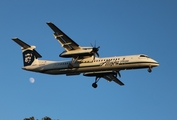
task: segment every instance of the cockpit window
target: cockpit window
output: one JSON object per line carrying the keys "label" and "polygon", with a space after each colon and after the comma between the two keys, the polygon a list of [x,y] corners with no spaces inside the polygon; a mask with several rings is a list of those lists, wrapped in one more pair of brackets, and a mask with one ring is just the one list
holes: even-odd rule
{"label": "cockpit window", "polygon": [[140,57],[144,57],[149,58],[147,55],[140,55]]}

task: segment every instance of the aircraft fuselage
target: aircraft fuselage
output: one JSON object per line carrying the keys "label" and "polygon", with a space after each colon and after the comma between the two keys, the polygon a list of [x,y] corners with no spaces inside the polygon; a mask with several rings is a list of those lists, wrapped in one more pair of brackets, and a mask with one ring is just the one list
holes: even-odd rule
{"label": "aircraft fuselage", "polygon": [[[22,68],[25,70],[26,70],[43,73],[47,74],[60,75],[58,74],[74,75],[78,75],[81,73],[95,71],[99,71],[114,70],[118,71],[122,70],[137,69],[146,68],[150,68],[155,67],[159,65],[158,62],[147,56],[142,54],[140,55],[121,56],[110,57],[102,58],[95,58],[95,60],[91,59],[87,60],[87,59],[74,62],[74,63],[71,61],[52,61],[42,60],[38,60],[31,65],[32,66],[26,66]],[[69,65],[72,65],[72,68],[69,67]]]}

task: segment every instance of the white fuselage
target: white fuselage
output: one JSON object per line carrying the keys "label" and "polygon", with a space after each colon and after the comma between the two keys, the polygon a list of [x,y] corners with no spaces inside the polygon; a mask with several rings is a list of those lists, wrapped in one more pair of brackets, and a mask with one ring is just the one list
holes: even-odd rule
{"label": "white fuselage", "polygon": [[[146,68],[150,68],[154,67],[159,66],[158,62],[147,56],[142,54],[140,55],[121,56],[110,57],[102,58],[95,58],[95,60],[91,59],[87,60],[89,59],[80,60],[75,62],[69,61],[56,61],[38,60],[34,61],[34,63],[30,66],[26,66],[22,68],[25,70],[26,70],[43,73],[48,74],[52,74],[56,75],[60,74],[73,75],[78,75],[81,73],[95,71],[99,71],[114,70],[118,71],[122,70],[135,69]],[[72,68],[71,68],[67,66],[72,65]]]}

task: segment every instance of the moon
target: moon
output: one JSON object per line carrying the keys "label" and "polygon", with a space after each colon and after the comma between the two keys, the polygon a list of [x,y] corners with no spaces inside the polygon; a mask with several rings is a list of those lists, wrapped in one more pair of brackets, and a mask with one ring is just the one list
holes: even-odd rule
{"label": "moon", "polygon": [[30,83],[34,83],[35,81],[36,80],[32,77],[29,79]]}

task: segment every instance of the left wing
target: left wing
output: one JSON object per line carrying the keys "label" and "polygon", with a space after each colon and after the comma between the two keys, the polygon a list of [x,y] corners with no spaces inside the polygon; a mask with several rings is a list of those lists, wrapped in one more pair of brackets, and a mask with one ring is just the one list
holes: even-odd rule
{"label": "left wing", "polygon": [[67,51],[76,50],[81,49],[81,47],[69,37],[56,26],[51,22],[47,22],[48,26],[54,31],[54,36],[60,43],[65,49]]}

